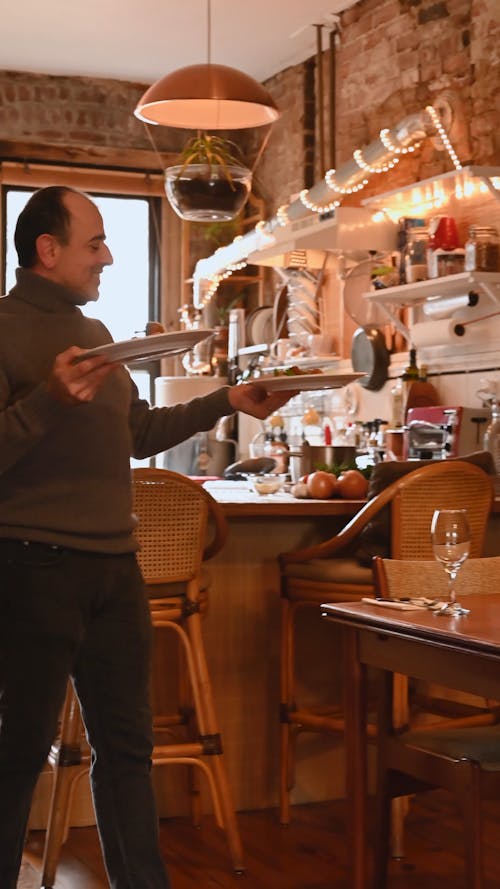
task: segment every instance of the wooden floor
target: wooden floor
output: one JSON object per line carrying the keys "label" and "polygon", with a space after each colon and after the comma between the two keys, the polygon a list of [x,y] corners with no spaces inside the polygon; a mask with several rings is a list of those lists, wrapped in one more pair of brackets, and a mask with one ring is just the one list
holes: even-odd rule
{"label": "wooden floor", "polygon": [[[246,859],[246,873],[241,877],[231,872],[224,836],[208,816],[200,829],[195,831],[184,818],[162,821],[161,842],[174,889],[238,889],[309,889],[349,889],[346,862],[343,802],[294,806],[292,823],[287,829],[279,825],[276,811],[240,813],[238,817]],[[413,801],[407,823],[405,859],[391,862],[391,875],[386,889],[463,889],[462,826],[452,800],[444,792],[436,791]],[[65,846],[54,889],[107,889],[95,828],[73,828]],[[483,889],[497,889],[500,885],[500,803],[485,803],[484,837],[487,878]],[[36,859],[44,834],[32,834],[28,847],[30,864]],[[38,889],[40,883],[35,880],[32,889]]]}

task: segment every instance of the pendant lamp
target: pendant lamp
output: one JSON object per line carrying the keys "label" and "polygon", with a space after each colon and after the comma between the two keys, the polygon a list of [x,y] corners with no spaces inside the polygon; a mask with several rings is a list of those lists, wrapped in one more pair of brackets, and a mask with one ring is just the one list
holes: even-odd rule
{"label": "pendant lamp", "polygon": [[135,116],[146,123],[180,128],[204,130],[237,129],[256,127],[272,124],[280,115],[272,97],[264,87],[248,75],[234,68],[211,63],[210,41],[211,37],[210,8],[211,0],[207,0],[207,63],[188,66],[170,73],[149,87],[138,103],[134,111]]}

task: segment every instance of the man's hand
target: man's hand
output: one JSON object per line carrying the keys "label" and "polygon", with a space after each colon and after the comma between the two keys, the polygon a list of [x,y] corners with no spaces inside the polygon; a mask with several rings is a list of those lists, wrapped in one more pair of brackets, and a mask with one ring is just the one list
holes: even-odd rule
{"label": "man's hand", "polygon": [[259,381],[240,384],[231,388],[229,392],[229,400],[233,409],[250,415],[260,419],[264,419],[271,414],[275,412],[287,402],[291,398],[298,394],[297,390],[293,389],[268,393],[265,388],[265,384]]}
{"label": "man's hand", "polygon": [[74,359],[78,356],[84,354],[85,350],[77,346],[73,346],[57,356],[50,374],[47,380],[47,388],[52,397],[64,403],[76,405],[92,401],[104,381],[117,367],[117,363],[110,363],[104,356],[97,356],[75,363]]}

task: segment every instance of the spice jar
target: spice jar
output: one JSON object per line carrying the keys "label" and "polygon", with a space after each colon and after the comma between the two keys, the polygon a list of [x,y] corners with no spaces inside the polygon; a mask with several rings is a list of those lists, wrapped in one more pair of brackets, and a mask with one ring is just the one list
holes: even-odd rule
{"label": "spice jar", "polygon": [[471,225],[469,231],[469,238],[466,242],[465,247],[465,271],[478,271],[495,272],[500,271],[500,246],[498,232],[496,228],[489,226]]}

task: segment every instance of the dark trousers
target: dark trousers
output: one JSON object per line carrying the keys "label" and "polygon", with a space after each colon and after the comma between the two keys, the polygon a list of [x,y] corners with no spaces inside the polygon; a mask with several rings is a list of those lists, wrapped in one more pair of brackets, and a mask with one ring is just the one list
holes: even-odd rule
{"label": "dark trousers", "polygon": [[112,889],[169,889],[170,885],[158,848],[158,823],[151,781],[152,736],[149,691],[151,624],[141,576],[134,554],[111,556],[57,548],[34,543],[0,540],[0,889],[15,889],[33,791],[54,737],[69,675],[73,678],[92,751],[91,784],[99,834],[109,880]]}

